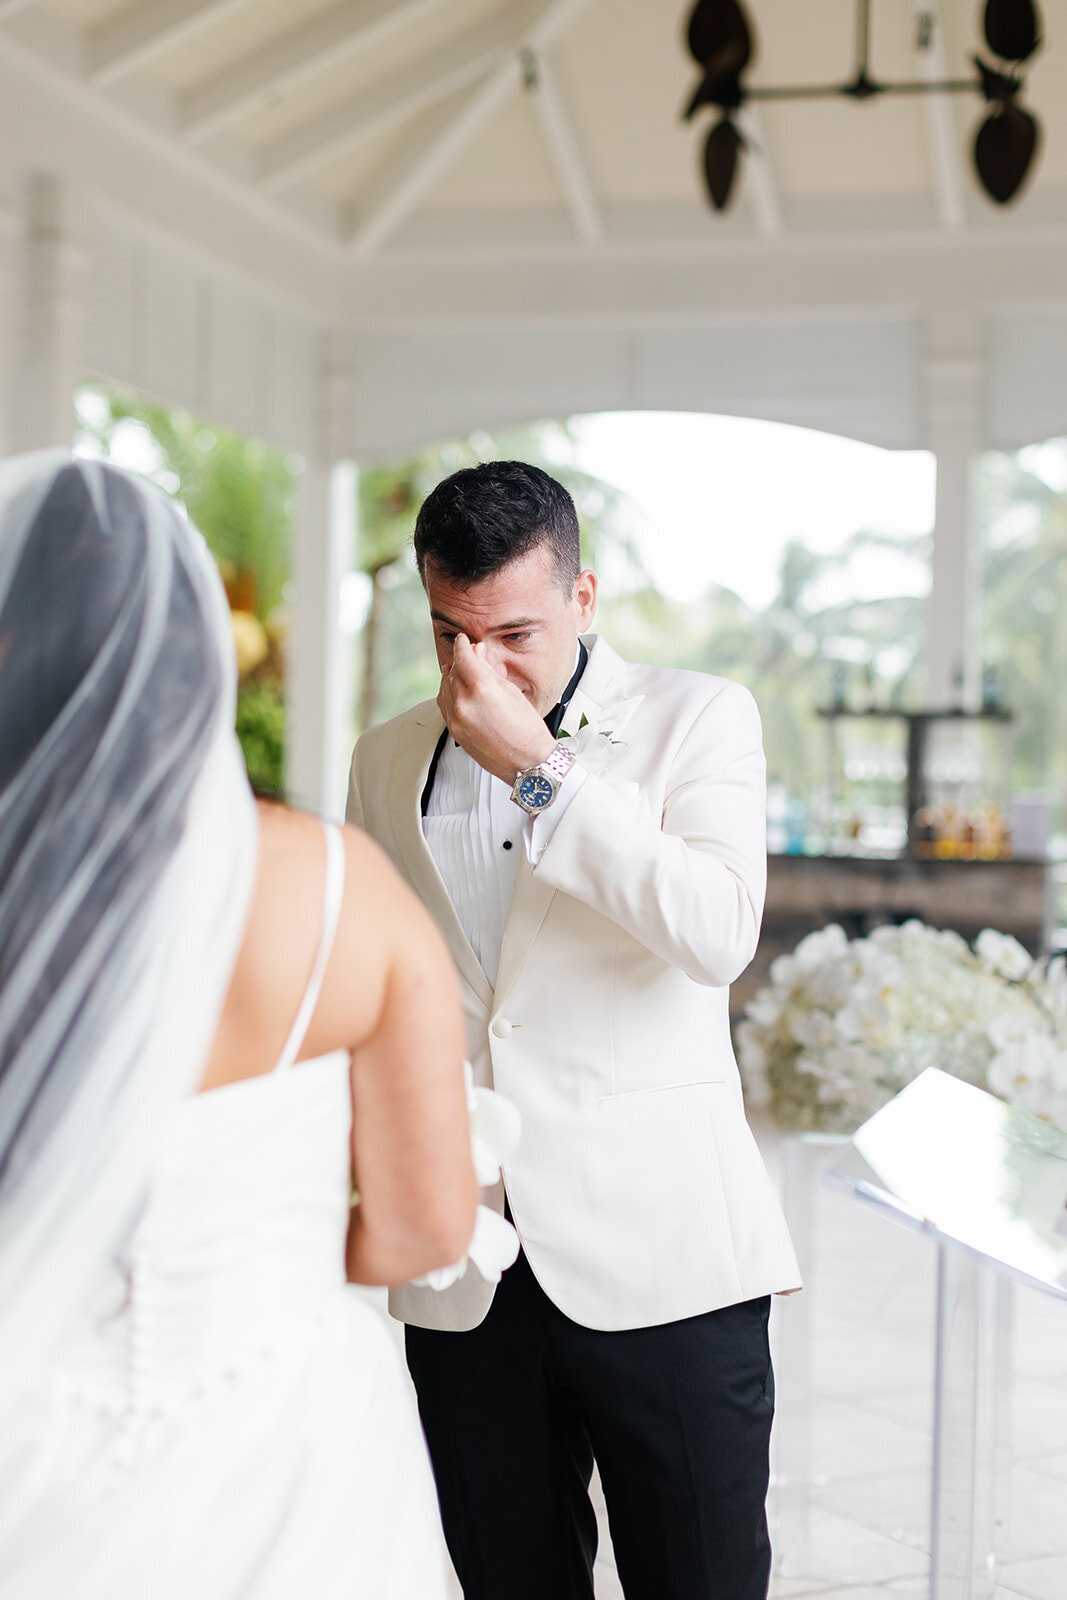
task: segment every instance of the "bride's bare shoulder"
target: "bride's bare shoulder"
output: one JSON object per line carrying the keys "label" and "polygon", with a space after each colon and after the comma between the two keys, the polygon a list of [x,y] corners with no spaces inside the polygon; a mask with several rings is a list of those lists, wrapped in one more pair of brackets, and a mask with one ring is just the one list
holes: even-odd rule
{"label": "bride's bare shoulder", "polygon": [[[320,819],[277,803],[259,802],[259,854],[256,881],[246,927],[203,1088],[266,1072],[276,1060],[305,990],[322,934],[326,861],[324,831]],[[346,856],[345,895],[321,999],[308,1034],[308,1054],[357,1044],[377,1014],[390,954],[403,937],[396,910],[397,886],[390,882],[391,867],[367,835],[347,826],[343,830]]]}
{"label": "bride's bare shoulder", "polygon": [[[321,895],[325,856],[323,821],[314,815],[277,802],[257,801],[260,829],[259,889],[269,894],[272,888],[291,903],[294,892],[300,897]],[[382,849],[361,829],[347,823],[340,826],[346,857],[346,897],[357,888],[363,901],[405,892]]]}

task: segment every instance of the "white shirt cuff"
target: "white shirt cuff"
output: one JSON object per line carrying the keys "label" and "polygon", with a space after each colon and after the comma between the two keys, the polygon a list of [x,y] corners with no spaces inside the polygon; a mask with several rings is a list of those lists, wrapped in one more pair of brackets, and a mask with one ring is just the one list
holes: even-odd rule
{"label": "white shirt cuff", "polygon": [[531,864],[536,865],[552,837],[564,813],[588,776],[587,771],[576,761],[561,782],[560,787],[552,803],[543,813],[529,816],[524,832],[527,857]]}

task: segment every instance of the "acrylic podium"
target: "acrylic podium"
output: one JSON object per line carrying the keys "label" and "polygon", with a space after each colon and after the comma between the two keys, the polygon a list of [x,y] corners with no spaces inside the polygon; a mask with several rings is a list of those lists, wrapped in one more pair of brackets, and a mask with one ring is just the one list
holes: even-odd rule
{"label": "acrylic podium", "polygon": [[930,1514],[930,1600],[989,1600],[995,1586],[995,1514],[999,1421],[1008,1401],[1012,1285],[1019,1282],[1067,1302],[1067,1135],[983,1091],[936,1070],[928,1070],[858,1130],[848,1148],[825,1169],[827,1179],[844,1187],[855,1200],[935,1239],[938,1258],[933,1436]]}

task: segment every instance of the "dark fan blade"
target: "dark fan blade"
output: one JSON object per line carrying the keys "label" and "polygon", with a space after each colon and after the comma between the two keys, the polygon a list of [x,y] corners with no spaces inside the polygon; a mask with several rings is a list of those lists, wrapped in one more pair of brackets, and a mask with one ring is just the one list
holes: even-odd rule
{"label": "dark fan blade", "polygon": [[745,14],[737,0],[697,0],[688,25],[688,46],[695,59],[710,76],[737,75],[744,69],[752,56],[752,36]]}
{"label": "dark fan blade", "polygon": [[689,121],[699,108],[706,105],[713,105],[725,111],[739,108],[744,98],[737,75],[715,76],[707,73],[698,85],[683,114],[683,120]]}
{"label": "dark fan blade", "polygon": [[991,50],[1003,60],[1022,62],[1032,55],[1040,42],[1040,25],[1035,5],[1029,0],[987,0],[984,16],[984,34]]}
{"label": "dark fan blade", "polygon": [[710,131],[706,141],[704,155],[704,169],[709,196],[716,210],[724,210],[728,205],[737,170],[740,151],[743,147],[743,142],[737,129],[728,117],[723,117]]}
{"label": "dark fan blade", "polygon": [[1039,143],[1039,129],[1035,118],[1021,107],[1011,104],[992,111],[979,128],[975,142],[974,158],[976,170],[982,186],[993,200],[1001,204],[1009,202],[1018,192],[1031,168]]}

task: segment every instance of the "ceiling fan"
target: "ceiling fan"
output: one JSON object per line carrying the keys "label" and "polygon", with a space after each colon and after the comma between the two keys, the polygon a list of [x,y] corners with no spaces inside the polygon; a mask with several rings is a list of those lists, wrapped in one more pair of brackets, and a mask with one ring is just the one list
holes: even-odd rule
{"label": "ceiling fan", "polygon": [[[737,113],[747,103],[845,97],[859,102],[886,95],[978,93],[989,107],[974,139],[973,158],[977,178],[989,198],[1002,205],[1016,197],[1033,165],[1040,142],[1040,127],[1034,115],[1018,102],[1024,86],[1022,68],[1042,43],[1038,12],[1033,0],[987,0],[983,16],[984,38],[995,64],[973,54],[974,76],[942,81],[882,81],[873,75],[870,62],[870,0],[856,0],[856,67],[852,78],[835,84],[751,88],[741,81],[754,56],[753,32],[740,0],[698,0],[689,18],[686,43],[703,74],[683,114],[688,121],[704,106],[720,112],[709,131],[704,146],[704,174],[710,202],[719,212],[728,208],[746,141],[737,123]],[[919,17],[919,49],[930,48],[934,18],[927,14]]]}

